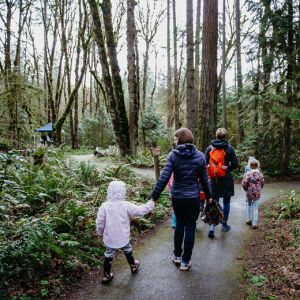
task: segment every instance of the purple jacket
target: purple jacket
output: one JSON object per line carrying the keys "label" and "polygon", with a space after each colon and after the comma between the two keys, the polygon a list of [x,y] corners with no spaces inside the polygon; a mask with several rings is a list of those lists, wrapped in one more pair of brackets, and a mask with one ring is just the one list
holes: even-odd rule
{"label": "purple jacket", "polygon": [[245,174],[242,182],[242,186],[243,188],[246,192],[247,199],[251,201],[259,200],[261,195],[261,189],[263,188],[264,184],[264,178],[262,173],[257,169],[252,169],[246,174]]}

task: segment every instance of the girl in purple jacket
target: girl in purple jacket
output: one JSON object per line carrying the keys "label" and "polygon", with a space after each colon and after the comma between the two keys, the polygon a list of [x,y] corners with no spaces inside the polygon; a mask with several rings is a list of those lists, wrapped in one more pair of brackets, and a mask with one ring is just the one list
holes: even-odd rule
{"label": "girl in purple jacket", "polygon": [[261,190],[264,185],[264,178],[262,174],[259,169],[259,161],[255,159],[250,161],[250,170],[244,176],[242,183],[242,188],[246,191],[247,203],[247,219],[246,224],[250,226],[254,229],[257,229],[258,215],[258,211],[259,201],[261,194]]}

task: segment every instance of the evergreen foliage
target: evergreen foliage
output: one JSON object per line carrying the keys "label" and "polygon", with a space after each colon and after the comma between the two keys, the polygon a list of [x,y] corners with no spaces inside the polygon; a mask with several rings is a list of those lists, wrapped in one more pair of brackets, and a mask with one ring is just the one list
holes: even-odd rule
{"label": "evergreen foliage", "polygon": [[[151,188],[151,183],[143,179],[137,179],[128,167],[121,165],[113,165],[100,173],[93,165],[82,163],[66,162],[62,152],[38,150],[45,158],[42,164],[34,165],[29,157],[25,157],[15,152],[0,155],[0,288],[1,292],[0,297],[29,295],[41,298],[46,288],[47,294],[54,296],[59,293],[63,282],[69,278],[79,277],[83,270],[99,266],[104,249],[101,240],[95,235],[95,218],[99,206],[106,197],[106,191],[109,181],[116,179],[125,180],[127,187],[127,197],[130,201],[145,202]],[[167,201],[162,201],[151,216],[133,221],[137,232],[153,227],[155,221],[164,217],[169,205]],[[45,280],[50,283],[46,286],[42,285]]]}

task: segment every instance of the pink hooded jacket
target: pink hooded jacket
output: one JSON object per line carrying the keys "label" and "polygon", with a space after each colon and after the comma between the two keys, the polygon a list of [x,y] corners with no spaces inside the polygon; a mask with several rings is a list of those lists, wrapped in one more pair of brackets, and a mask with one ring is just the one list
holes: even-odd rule
{"label": "pink hooded jacket", "polygon": [[102,204],[99,208],[96,220],[96,230],[99,236],[103,236],[103,241],[106,246],[114,249],[118,249],[123,247],[129,243],[130,231],[130,217],[135,217],[142,216],[150,212],[155,206],[152,200],[142,205],[136,205],[125,200],[126,189],[124,181],[111,181],[108,187],[107,194],[107,201]]}

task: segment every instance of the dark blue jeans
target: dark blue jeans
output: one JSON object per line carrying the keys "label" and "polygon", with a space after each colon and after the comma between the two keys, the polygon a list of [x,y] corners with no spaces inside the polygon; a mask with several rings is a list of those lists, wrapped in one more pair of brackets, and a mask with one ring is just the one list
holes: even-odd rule
{"label": "dark blue jeans", "polygon": [[[224,223],[226,224],[228,220],[230,209],[230,201],[231,197],[230,196],[228,197],[223,197],[223,207],[224,219]],[[213,198],[213,199],[219,203],[219,198]]]}
{"label": "dark blue jeans", "polygon": [[[198,218],[200,211],[200,201],[199,197],[195,198],[188,198],[184,199],[174,198],[172,200],[173,207],[176,218],[176,226],[174,236],[174,255],[178,257],[182,257],[182,262],[187,263],[190,261],[194,244],[195,236],[196,222]],[[183,240],[184,242],[183,250],[182,248]]]}

